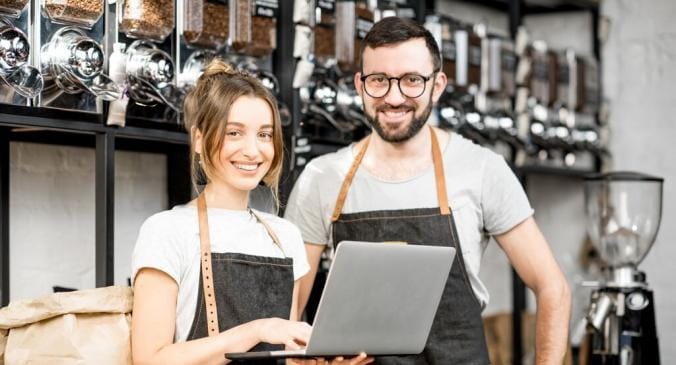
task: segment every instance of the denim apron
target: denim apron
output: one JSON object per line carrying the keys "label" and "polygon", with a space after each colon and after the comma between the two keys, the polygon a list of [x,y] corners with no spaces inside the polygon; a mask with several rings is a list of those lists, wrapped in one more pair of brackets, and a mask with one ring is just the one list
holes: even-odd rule
{"label": "denim apron", "polygon": [[[293,267],[293,259],[287,257],[281,258],[258,256],[236,253],[211,253],[205,200],[203,192],[197,200],[200,234],[200,259],[201,273],[197,305],[195,314],[188,338],[190,340],[215,335],[238,325],[258,319],[274,317],[289,318],[291,307],[294,282]],[[251,210],[258,223],[263,225],[277,247],[283,251],[278,238],[267,224]],[[249,351],[262,351],[283,350],[283,345],[260,343]],[[253,361],[248,364],[277,364],[276,360]]]}
{"label": "denim apron", "polygon": [[369,211],[345,214],[342,209],[352,181],[367,149],[370,137],[366,138],[343,182],[332,217],[332,237],[334,246],[345,240],[381,242],[402,241],[412,244],[439,245],[454,247],[457,251],[426,345],[422,353],[418,355],[394,357],[377,357],[375,363],[380,364],[439,364],[484,365],[489,364],[488,352],[486,346],[481,315],[481,306],[472,289],[466,269],[452,211],[448,202],[442,158],[436,135],[432,128],[431,132],[433,160],[439,207],[393,210]]}

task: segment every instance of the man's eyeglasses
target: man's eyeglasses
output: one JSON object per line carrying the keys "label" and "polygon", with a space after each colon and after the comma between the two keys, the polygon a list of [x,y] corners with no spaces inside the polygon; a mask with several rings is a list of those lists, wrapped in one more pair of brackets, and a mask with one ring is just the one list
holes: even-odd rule
{"label": "man's eyeglasses", "polygon": [[392,80],[397,80],[397,84],[400,92],[403,95],[410,98],[416,98],[422,95],[425,91],[427,82],[433,78],[438,71],[434,71],[430,76],[424,76],[414,73],[408,73],[398,77],[388,77],[382,73],[376,73],[367,75],[363,75],[359,78],[362,81],[364,90],[370,97],[377,98],[381,98],[387,95],[391,87]]}

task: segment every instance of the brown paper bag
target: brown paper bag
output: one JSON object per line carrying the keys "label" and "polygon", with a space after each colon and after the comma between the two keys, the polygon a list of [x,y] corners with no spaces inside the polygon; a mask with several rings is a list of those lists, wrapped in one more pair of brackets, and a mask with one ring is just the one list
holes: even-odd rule
{"label": "brown paper bag", "polygon": [[17,301],[0,310],[0,329],[9,329],[4,355],[4,365],[33,364],[52,364],[57,365],[74,364],[131,365],[130,332],[132,297],[131,289],[126,287],[108,287],[96,289],[54,294],[38,299]]}
{"label": "brown paper bag", "polygon": [[7,334],[8,330],[0,329],[0,365],[4,365],[4,352],[7,340]]}

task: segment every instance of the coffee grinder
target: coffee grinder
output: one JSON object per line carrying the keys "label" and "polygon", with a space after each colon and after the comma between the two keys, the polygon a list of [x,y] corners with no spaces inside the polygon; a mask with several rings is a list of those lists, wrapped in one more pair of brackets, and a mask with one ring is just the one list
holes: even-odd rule
{"label": "coffee grinder", "polygon": [[599,365],[659,365],[660,361],[653,295],[646,281],[645,273],[637,269],[638,264],[642,261],[654,243],[660,224],[662,209],[663,178],[632,172],[614,172],[592,176],[586,179],[585,193],[588,230],[591,241],[605,265],[601,283],[592,293],[587,320],[589,351],[582,354],[588,358],[588,364]]}

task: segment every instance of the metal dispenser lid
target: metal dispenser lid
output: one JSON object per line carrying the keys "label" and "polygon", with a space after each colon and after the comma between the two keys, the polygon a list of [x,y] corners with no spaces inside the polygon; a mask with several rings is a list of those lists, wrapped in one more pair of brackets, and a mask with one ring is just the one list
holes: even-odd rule
{"label": "metal dispenser lid", "polygon": [[174,65],[172,60],[166,53],[154,52],[149,57],[147,63],[145,63],[143,68],[144,76],[148,77],[157,87],[162,88],[172,81],[174,76]]}
{"label": "metal dispenser lid", "polygon": [[42,75],[38,69],[30,65],[24,64],[13,72],[5,77],[3,77],[7,83],[11,85],[18,94],[28,98],[33,98],[40,94],[44,85],[44,81]]}
{"label": "metal dispenser lid", "polygon": [[47,72],[61,89],[68,93],[78,93],[82,91],[87,91],[103,100],[112,101],[120,98],[122,92],[120,87],[102,72],[105,58],[103,50],[100,44],[90,37],[81,29],[74,27],[64,27],[55,32],[49,43],[42,47],[42,62],[43,72]]}
{"label": "metal dispenser lid", "polygon": [[70,66],[76,76],[83,78],[90,78],[99,74],[103,70],[104,56],[102,48],[92,39],[79,39],[71,45],[71,51]]}
{"label": "metal dispenser lid", "polygon": [[138,102],[146,104],[162,103],[179,112],[182,104],[182,100],[185,95],[177,88],[173,85],[174,73],[175,72],[173,60],[167,53],[157,48],[156,44],[143,40],[137,40],[130,45],[127,54],[127,62],[126,69],[127,75],[130,85],[130,94],[132,98]]}
{"label": "metal dispenser lid", "polygon": [[25,97],[32,98],[36,96],[42,91],[43,85],[43,81],[42,76],[37,69],[27,64],[30,53],[30,45],[26,35],[20,30],[7,21],[0,17],[0,78],[8,84],[19,94]]}
{"label": "metal dispenser lid", "polygon": [[0,68],[2,72],[5,72],[13,70],[25,64],[28,60],[30,52],[30,46],[27,38],[25,34],[17,28],[9,26],[0,27]]}
{"label": "metal dispenser lid", "polygon": [[179,87],[189,88],[194,86],[199,78],[206,68],[207,64],[215,57],[214,53],[206,50],[199,50],[192,52],[184,64],[179,77]]}

